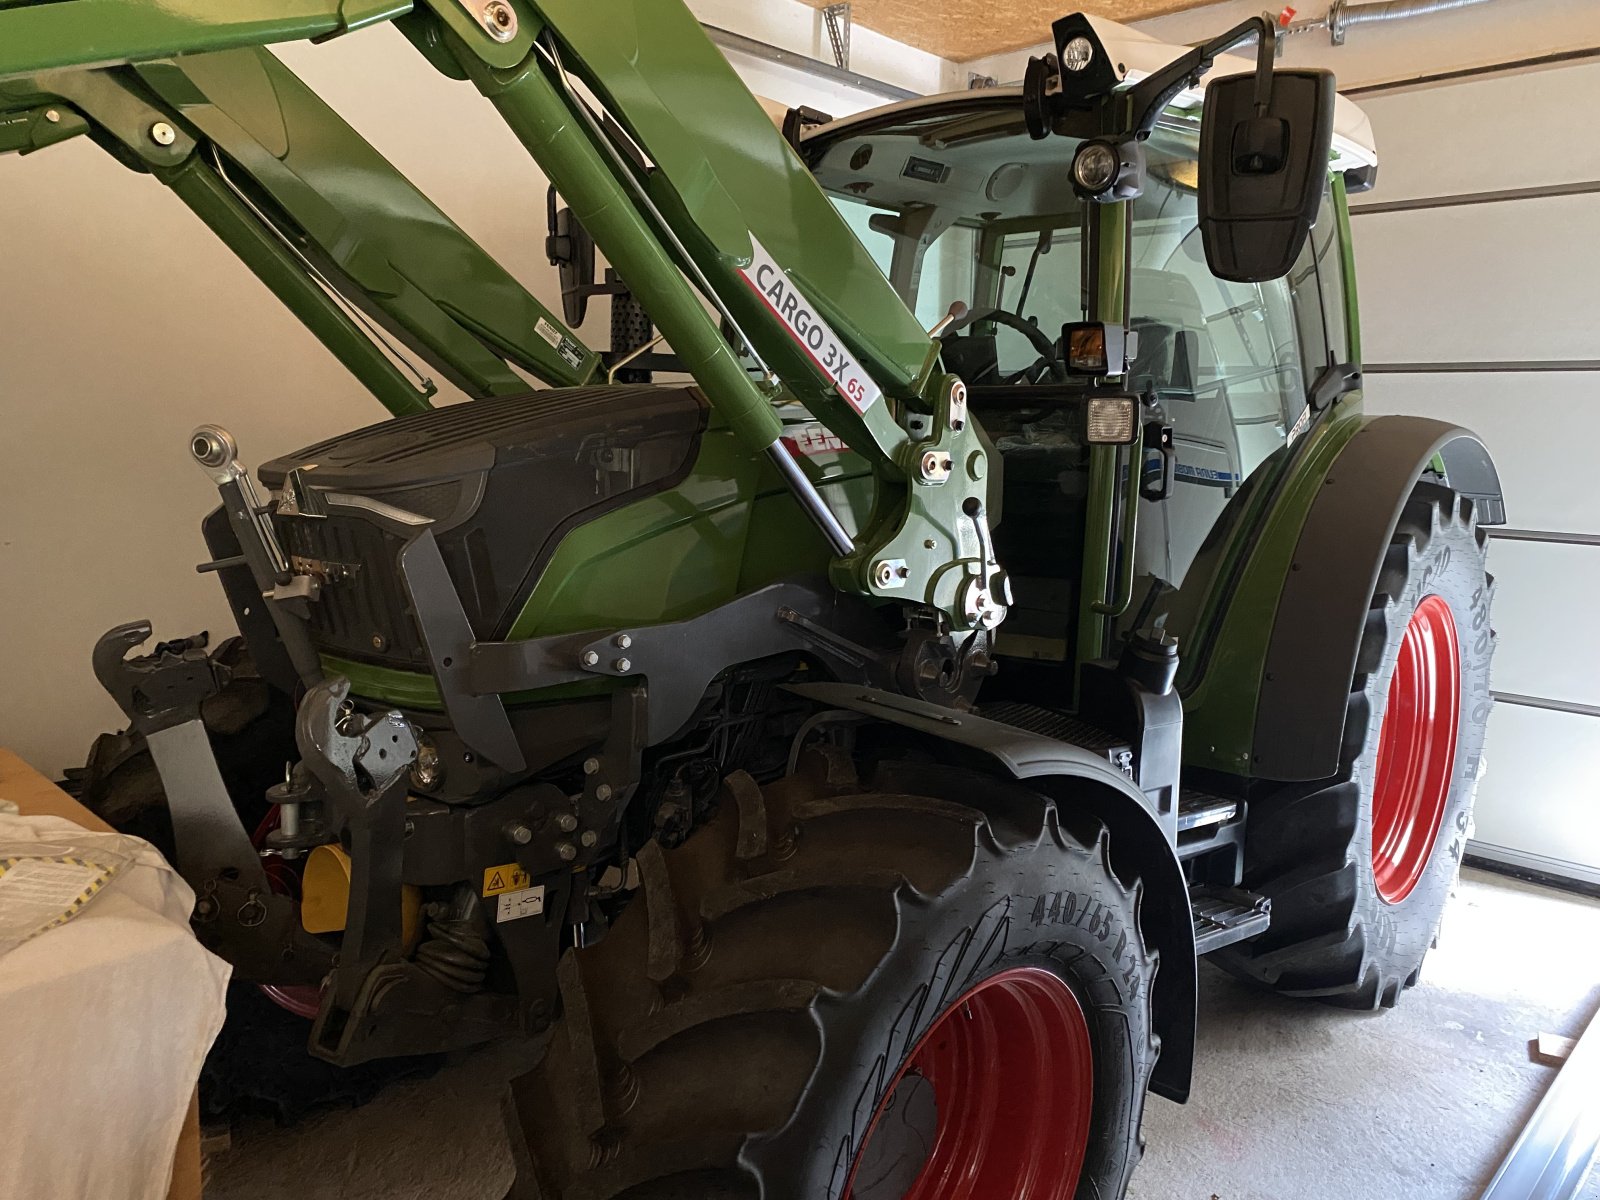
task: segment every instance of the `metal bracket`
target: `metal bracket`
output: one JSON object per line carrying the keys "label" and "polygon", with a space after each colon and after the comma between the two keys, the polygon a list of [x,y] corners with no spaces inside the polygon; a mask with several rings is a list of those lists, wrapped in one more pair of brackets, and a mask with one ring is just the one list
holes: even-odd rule
{"label": "metal bracket", "polygon": [[[625,679],[642,676],[648,680],[648,744],[656,745],[678,731],[691,717],[713,680],[728,664],[807,649],[827,659],[841,678],[867,679],[864,649],[852,642],[849,654],[840,654],[813,632],[815,626],[833,627],[824,619],[840,602],[840,597],[823,583],[788,581],[766,586],[701,615],[682,621],[607,632],[598,631],[511,643],[472,644],[465,686],[480,694],[525,691],[597,676]],[[715,655],[705,652],[708,644],[718,647]]]}
{"label": "metal bracket", "polygon": [[299,704],[296,725],[296,741],[306,765],[328,790],[337,808],[351,821],[375,807],[398,784],[404,782],[417,756],[418,742],[407,720],[396,710],[374,715],[357,714],[347,702],[351,683],[339,675],[310,689]]}
{"label": "metal bracket", "polygon": [[126,654],[151,636],[150,622],[140,621],[116,627],[99,639],[93,657],[96,676],[146,741],[161,780],[172,823],[178,871],[196,892],[195,930],[202,943],[228,960],[243,979],[284,982],[319,979],[326,966],[326,948],[302,932],[293,900],[273,893],[264,869],[223,780],[200,713],[202,703],[227,682],[227,671],[204,653],[204,635],[158,646],[153,654],[131,659]]}
{"label": "metal bracket", "polygon": [[403,547],[399,557],[400,572],[447,712],[458,735],[473,749],[509,772],[523,771],[527,763],[499,695],[471,688],[476,638],[432,531],[426,528]]}
{"label": "metal bracket", "polygon": [[129,660],[126,655],[152,637],[152,626],[147,619],[116,626],[99,639],[91,657],[96,678],[128,718],[136,732],[144,735],[200,718],[200,704],[229,681],[228,670],[206,654],[207,635],[203,633],[184,640],[158,644],[153,653]]}
{"label": "metal bracket", "polygon": [[841,69],[849,69],[852,17],[851,4],[847,2],[829,4],[823,10],[823,17],[836,66]]}

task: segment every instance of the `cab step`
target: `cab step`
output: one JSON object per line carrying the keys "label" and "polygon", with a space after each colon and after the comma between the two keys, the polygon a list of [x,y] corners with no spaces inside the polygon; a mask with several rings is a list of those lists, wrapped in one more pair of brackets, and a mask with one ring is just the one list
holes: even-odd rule
{"label": "cab step", "polygon": [[1271,898],[1242,890],[1202,884],[1190,888],[1197,957],[1257,935],[1270,925]]}
{"label": "cab step", "polygon": [[1223,824],[1233,820],[1239,813],[1241,803],[1237,800],[1220,797],[1189,787],[1183,787],[1181,794],[1176,827],[1180,833],[1203,827]]}

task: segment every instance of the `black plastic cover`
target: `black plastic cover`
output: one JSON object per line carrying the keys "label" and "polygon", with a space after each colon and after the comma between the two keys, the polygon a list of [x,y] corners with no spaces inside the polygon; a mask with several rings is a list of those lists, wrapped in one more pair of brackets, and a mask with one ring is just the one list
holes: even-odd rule
{"label": "black plastic cover", "polygon": [[377,510],[335,505],[326,518],[279,514],[275,520],[286,553],[323,582],[319,600],[311,606],[313,635],[326,653],[407,668],[425,667],[427,660],[399,578],[397,555],[415,529],[384,515],[382,505],[428,518],[476,638],[503,639],[566,531],[644,495],[672,487],[686,476],[695,459],[707,409],[698,391],[686,387],[610,386],[551,390],[455,405],[389,421],[328,440],[262,466],[259,477],[276,491],[295,468],[316,491],[377,501]]}

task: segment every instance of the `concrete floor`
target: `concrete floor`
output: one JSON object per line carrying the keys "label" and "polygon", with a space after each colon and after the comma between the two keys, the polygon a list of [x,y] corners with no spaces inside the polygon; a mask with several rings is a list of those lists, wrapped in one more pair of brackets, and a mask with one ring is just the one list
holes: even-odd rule
{"label": "concrete floor", "polygon": [[[1481,1191],[1540,1097],[1554,1069],[1530,1062],[1527,1042],[1541,1032],[1578,1035],[1600,1006],[1600,904],[1469,870],[1446,916],[1440,947],[1429,956],[1420,984],[1389,1013],[1359,1014],[1279,998],[1242,986],[1214,969],[1202,968],[1200,1040],[1193,1100],[1183,1107],[1152,1098],[1143,1124],[1148,1151],[1132,1182],[1132,1200],[1470,1200]],[[396,1085],[362,1109],[331,1112],[285,1131],[264,1122],[235,1127],[232,1148],[209,1163],[209,1200],[500,1200],[512,1174],[497,1107],[503,1081],[522,1068],[499,1051],[466,1056],[427,1081]],[[1599,1172],[1585,1187],[1585,1200],[1600,1200]]]}

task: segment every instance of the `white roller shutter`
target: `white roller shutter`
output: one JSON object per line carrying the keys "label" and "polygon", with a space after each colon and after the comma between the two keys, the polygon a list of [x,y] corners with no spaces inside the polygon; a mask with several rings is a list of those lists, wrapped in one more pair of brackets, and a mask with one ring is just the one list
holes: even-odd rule
{"label": "white roller shutter", "polygon": [[1600,424],[1600,140],[1592,124],[1600,103],[1600,62],[1588,61],[1538,71],[1478,76],[1421,89],[1371,92],[1358,98],[1372,119],[1382,162],[1377,190],[1352,200],[1369,408],[1376,413],[1418,413],[1464,424],[1484,437],[1500,468],[1510,525],[1494,532],[1490,567],[1500,581],[1494,620],[1500,636],[1494,676],[1496,695],[1472,851],[1487,858],[1600,884],[1600,494],[1593,447]]}

